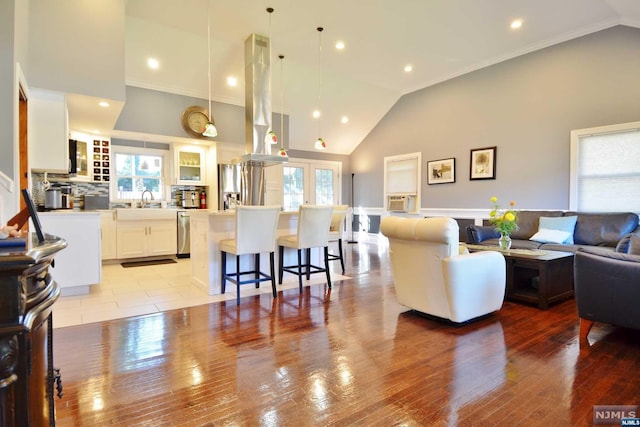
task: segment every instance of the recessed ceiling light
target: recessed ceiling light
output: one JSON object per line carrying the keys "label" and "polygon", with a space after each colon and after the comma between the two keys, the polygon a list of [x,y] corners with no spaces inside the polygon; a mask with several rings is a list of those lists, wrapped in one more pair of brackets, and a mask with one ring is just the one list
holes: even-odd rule
{"label": "recessed ceiling light", "polygon": [[335,47],[339,50],[343,50],[345,47],[345,45],[343,41],[337,41]]}
{"label": "recessed ceiling light", "polygon": [[518,29],[522,27],[523,23],[524,22],[520,19],[515,19],[517,20],[512,21],[510,25],[511,29]]}
{"label": "recessed ceiling light", "polygon": [[349,119],[347,116],[342,116],[341,121],[342,124],[344,124],[348,123]]}
{"label": "recessed ceiling light", "polygon": [[406,66],[405,64],[404,71],[408,73],[409,71],[410,73],[413,69],[412,65],[411,64],[407,64]]}
{"label": "recessed ceiling light", "polygon": [[93,132],[91,133],[95,134],[99,134],[100,132],[99,130],[95,129],[91,131]]}
{"label": "recessed ceiling light", "polygon": [[148,58],[147,60],[147,64],[149,68],[154,69],[158,69],[159,67],[159,62],[157,59],[153,58]]}
{"label": "recessed ceiling light", "polygon": [[318,110],[314,110],[312,114],[313,117],[315,118],[319,118],[320,116],[320,111]]}
{"label": "recessed ceiling light", "polygon": [[110,106],[110,104],[108,102],[104,101],[100,101],[99,103],[99,107],[100,106],[105,108]]}
{"label": "recessed ceiling light", "polygon": [[238,83],[238,79],[237,78],[233,76],[229,76],[228,78],[227,76],[227,84],[232,87],[236,87]]}

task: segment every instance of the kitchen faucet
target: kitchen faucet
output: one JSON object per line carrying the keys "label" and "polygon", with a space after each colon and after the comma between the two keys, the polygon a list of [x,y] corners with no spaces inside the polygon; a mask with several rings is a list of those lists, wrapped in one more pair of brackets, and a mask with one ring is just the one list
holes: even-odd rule
{"label": "kitchen faucet", "polygon": [[153,193],[149,190],[146,190],[146,189],[142,192],[141,199],[141,208],[143,208],[146,206],[147,202],[144,198],[145,193],[149,193],[150,197],[150,200],[153,201],[154,199]]}

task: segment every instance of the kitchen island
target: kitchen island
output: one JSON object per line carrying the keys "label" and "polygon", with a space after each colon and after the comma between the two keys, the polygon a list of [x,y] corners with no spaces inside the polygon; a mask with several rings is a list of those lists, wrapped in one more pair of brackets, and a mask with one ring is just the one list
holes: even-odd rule
{"label": "kitchen island", "polygon": [[[221,294],[220,283],[220,255],[219,244],[220,240],[233,238],[235,234],[235,213],[231,211],[203,210],[192,210],[191,215],[190,231],[191,241],[191,253],[192,281],[207,290],[209,295]],[[295,234],[297,230],[298,211],[282,211],[278,219],[277,236]],[[243,256],[240,261],[242,270],[252,265],[253,257]],[[285,263],[289,263],[297,256],[294,250],[285,250]],[[312,263],[320,262],[321,250],[312,249]],[[235,271],[235,257],[231,256],[227,258],[228,271]],[[261,259],[261,271],[268,271],[268,257],[264,255]],[[278,263],[278,253],[275,241],[274,243],[276,270]]]}

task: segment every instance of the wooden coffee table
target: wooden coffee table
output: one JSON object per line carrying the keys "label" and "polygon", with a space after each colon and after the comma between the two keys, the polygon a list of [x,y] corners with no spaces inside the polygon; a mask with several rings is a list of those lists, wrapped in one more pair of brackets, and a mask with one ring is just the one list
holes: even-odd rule
{"label": "wooden coffee table", "polygon": [[570,298],[574,295],[573,276],[573,253],[547,250],[524,250],[514,249],[501,252],[498,247],[478,245],[464,245],[472,252],[486,250],[498,251],[504,255],[506,263],[506,298],[515,301],[535,304],[541,309],[547,309],[549,304]]}

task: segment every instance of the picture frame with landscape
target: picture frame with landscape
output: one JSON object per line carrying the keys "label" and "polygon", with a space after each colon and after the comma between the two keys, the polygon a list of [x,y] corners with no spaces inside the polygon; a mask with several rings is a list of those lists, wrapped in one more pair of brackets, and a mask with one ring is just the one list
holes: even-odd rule
{"label": "picture frame with landscape", "polygon": [[427,162],[428,177],[426,182],[430,185],[437,184],[451,183],[455,182],[455,158],[446,158]]}
{"label": "picture frame with landscape", "polygon": [[470,180],[495,179],[496,177],[496,159],[497,147],[488,147],[475,149],[471,149],[470,170]]}

